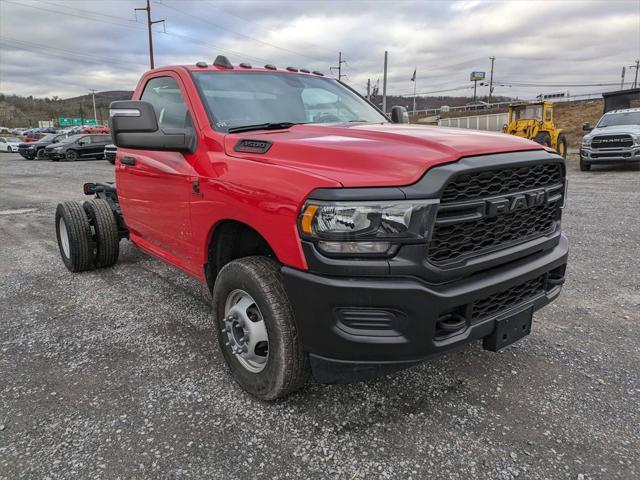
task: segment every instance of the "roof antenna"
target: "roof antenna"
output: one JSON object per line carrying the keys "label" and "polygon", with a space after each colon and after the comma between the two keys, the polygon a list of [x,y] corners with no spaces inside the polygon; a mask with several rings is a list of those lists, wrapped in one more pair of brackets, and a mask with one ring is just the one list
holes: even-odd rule
{"label": "roof antenna", "polygon": [[222,55],[218,55],[215,60],[213,64],[215,66],[224,68],[228,69],[232,69],[234,68],[233,64],[229,61],[227,57]]}

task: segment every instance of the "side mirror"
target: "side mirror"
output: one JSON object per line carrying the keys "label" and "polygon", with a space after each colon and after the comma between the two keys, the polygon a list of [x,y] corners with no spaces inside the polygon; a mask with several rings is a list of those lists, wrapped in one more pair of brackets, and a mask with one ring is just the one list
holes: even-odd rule
{"label": "side mirror", "polygon": [[392,123],[409,123],[409,117],[408,112],[406,108],[402,106],[393,106],[391,110],[391,119]]}
{"label": "side mirror", "polygon": [[591,123],[586,122],[582,124],[582,130],[588,132],[593,130],[593,127],[589,124]]}
{"label": "side mirror", "polygon": [[191,128],[159,128],[154,108],[150,103],[142,101],[115,101],[110,104],[110,113],[109,124],[114,144],[118,147],[135,149],[190,152],[195,151],[196,141],[195,131]]}

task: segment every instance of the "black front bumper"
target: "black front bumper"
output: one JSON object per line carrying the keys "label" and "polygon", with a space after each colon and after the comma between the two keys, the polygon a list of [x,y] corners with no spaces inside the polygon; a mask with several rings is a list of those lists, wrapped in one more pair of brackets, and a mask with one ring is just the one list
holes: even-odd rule
{"label": "black front bumper", "polygon": [[37,152],[35,148],[27,147],[20,145],[18,148],[18,153],[23,157],[27,159],[30,159],[35,158]]}
{"label": "black front bumper", "polygon": [[[568,240],[562,235],[555,247],[485,271],[475,273],[463,279],[437,284],[412,276],[332,276],[316,274],[283,267],[282,271],[288,295],[292,304],[300,338],[305,349],[309,352],[314,375],[321,382],[353,381],[411,365],[469,342],[487,337],[494,331],[497,319],[526,310],[537,310],[557,297],[560,292],[568,255]],[[459,328],[455,330],[443,328],[457,323]],[[487,307],[495,299],[496,306]]]}

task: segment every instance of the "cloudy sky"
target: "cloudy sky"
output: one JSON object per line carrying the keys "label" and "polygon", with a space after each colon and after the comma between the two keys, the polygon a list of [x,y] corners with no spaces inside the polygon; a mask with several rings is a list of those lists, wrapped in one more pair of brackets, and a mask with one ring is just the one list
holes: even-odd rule
{"label": "cloudy sky", "polygon": [[[428,94],[473,95],[469,75],[472,70],[490,71],[490,56],[496,57],[494,78],[498,85],[494,94],[531,98],[542,92],[569,91],[573,94],[607,91],[619,87],[622,66],[627,66],[627,81],[632,80],[636,70],[628,68],[640,57],[640,0],[580,1],[576,0],[500,1],[325,1],[307,0],[287,1],[253,0],[151,0],[153,19],[166,19],[165,25],[154,25],[155,65],[211,61],[221,52],[233,62],[247,61],[255,65],[273,63],[282,68],[289,65],[325,71],[337,64],[338,51],[343,53],[345,81],[363,93],[368,78],[382,83],[383,51],[389,50],[389,94],[412,94],[412,72],[417,69],[417,92]],[[145,12],[134,13],[134,7],[144,7],[144,0],[0,0],[0,92],[25,95],[66,97],[84,94],[89,90],[133,89],[140,74],[149,67]]]}

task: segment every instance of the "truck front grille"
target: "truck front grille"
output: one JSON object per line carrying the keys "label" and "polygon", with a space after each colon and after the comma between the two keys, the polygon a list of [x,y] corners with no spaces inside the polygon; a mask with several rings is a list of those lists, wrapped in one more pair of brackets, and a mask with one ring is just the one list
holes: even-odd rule
{"label": "truck front grille", "polygon": [[536,278],[485,298],[474,302],[472,306],[471,320],[472,322],[486,318],[520,304],[533,298],[545,292],[545,274]]}
{"label": "truck front grille", "polygon": [[591,147],[594,149],[617,148],[627,148],[633,146],[633,138],[629,135],[604,135],[594,137],[591,142]]}
{"label": "truck front grille", "polygon": [[429,258],[436,263],[447,261],[476,252],[487,250],[495,247],[535,238],[541,235],[552,233],[555,228],[556,210],[556,205],[548,205],[533,208],[522,212],[517,212],[497,217],[487,218],[473,222],[466,222],[436,227],[429,248]]}
{"label": "truck front grille", "polygon": [[[514,168],[496,169],[459,174],[453,177],[444,188],[434,230],[427,251],[427,257],[430,262],[436,264],[447,264],[473,256],[489,253],[553,233],[558,226],[564,189],[563,167],[559,162],[536,164]],[[546,192],[551,188],[561,194],[556,201],[529,206],[511,212],[492,215],[488,213],[490,206],[489,202],[501,201],[513,202],[515,197],[524,196],[536,192]]]}
{"label": "truck front grille", "polygon": [[446,186],[441,197],[441,203],[456,202],[497,195],[507,194],[563,182],[561,166],[556,163],[546,163],[507,169],[497,169],[461,174],[453,178]]}

